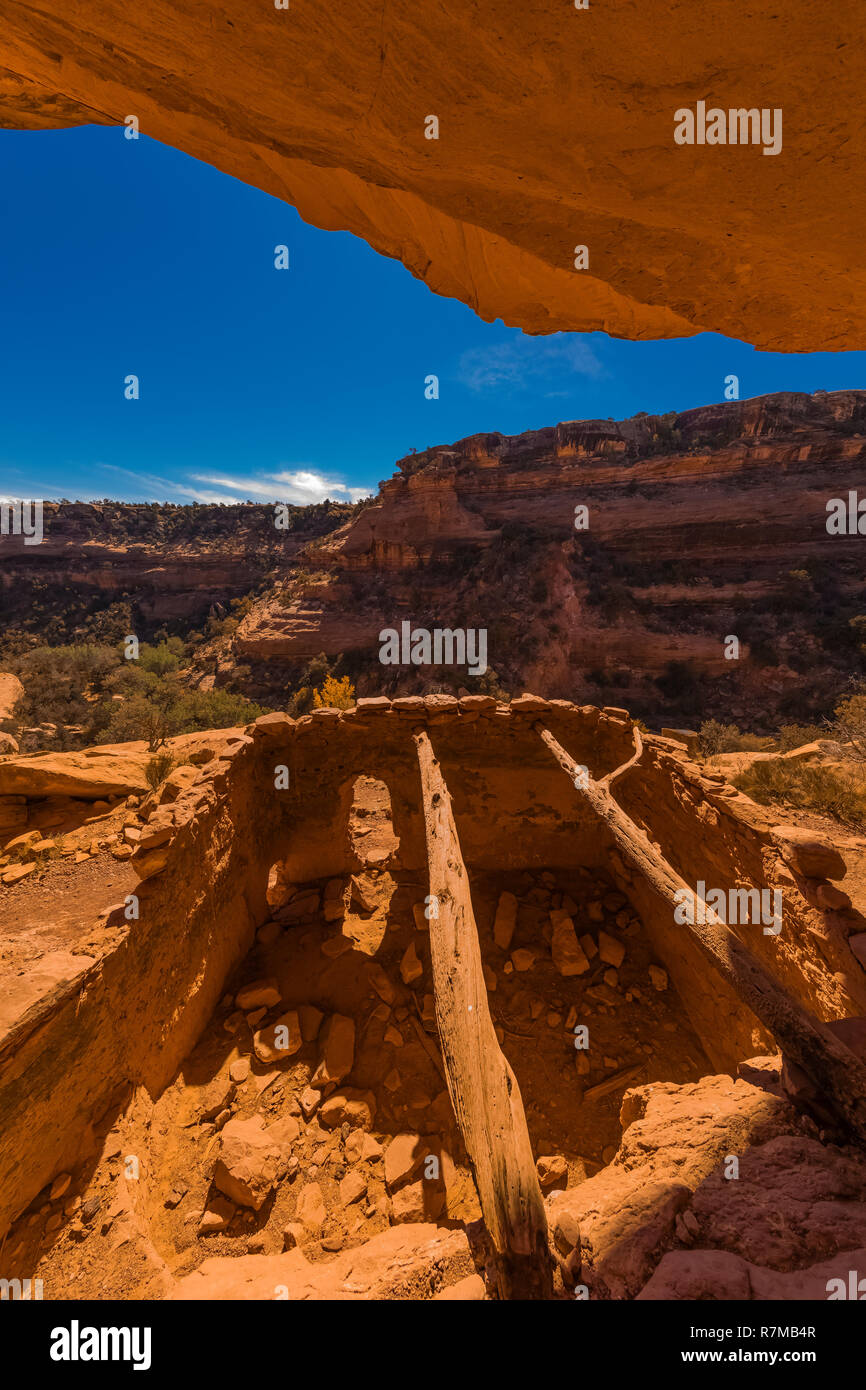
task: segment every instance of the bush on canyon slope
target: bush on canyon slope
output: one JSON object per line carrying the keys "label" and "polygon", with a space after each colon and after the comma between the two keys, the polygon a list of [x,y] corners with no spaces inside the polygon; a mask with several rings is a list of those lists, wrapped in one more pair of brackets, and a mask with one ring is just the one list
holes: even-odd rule
{"label": "bush on canyon slope", "polygon": [[184,655],[184,643],[177,637],[169,637],[155,645],[143,644],[140,648],[137,669],[161,677],[177,670],[182,666]]}
{"label": "bush on canyon slope", "polygon": [[240,696],[221,689],[186,691],[168,678],[142,689],[117,704],[97,741],[101,743],[110,743],[146,740],[150,751],[157,751],[169,738],[182,734],[217,728],[243,726],[267,712],[263,707]]}
{"label": "bush on canyon slope", "polygon": [[714,719],[702,721],[698,735],[699,748],[702,755],[708,757],[727,752],[743,752],[776,751],[776,741],[773,737],[743,733],[735,723],[724,724]]}
{"label": "bush on canyon slope", "polygon": [[153,751],[175,734],[246,724],[266,711],[263,707],[227,690],[188,690],[179,681],[188,657],[183,644],[178,637],[153,645],[141,643],[137,660],[125,660],[123,647],[91,644],[33,648],[9,664],[24,686],[24,694],[15,711],[15,721],[26,726],[57,724],[57,735],[53,741],[58,747],[145,740]]}
{"label": "bush on canyon slope", "polygon": [[117,650],[109,646],[82,643],[73,645],[37,647],[8,662],[7,667],[22,683],[25,692],[15,708],[15,719],[22,726],[46,723],[89,726],[92,721],[94,701],[98,700],[118,662]]}
{"label": "bush on canyon slope", "polygon": [[832,767],[769,759],[756,763],[732,779],[733,785],[756,801],[765,804],[775,804],[823,814],[857,828],[866,827],[866,785],[853,771]]}
{"label": "bush on canyon slope", "polygon": [[779,752],[785,752],[790,751],[828,736],[827,727],[816,724],[785,724],[779,728]]}
{"label": "bush on canyon slope", "polygon": [[842,743],[849,745],[854,756],[862,761],[866,761],[866,692],[859,686],[855,692],[840,703],[835,710],[835,720],[832,726],[833,735]]}
{"label": "bush on canyon slope", "polygon": [[325,680],[321,688],[314,691],[313,708],[326,708],[347,709],[355,705],[355,688],[347,676],[339,679],[329,675]]}

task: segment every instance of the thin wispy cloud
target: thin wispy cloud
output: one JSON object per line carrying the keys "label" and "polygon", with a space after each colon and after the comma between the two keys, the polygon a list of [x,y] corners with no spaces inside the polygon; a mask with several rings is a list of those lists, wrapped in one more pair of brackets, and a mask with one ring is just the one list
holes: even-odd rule
{"label": "thin wispy cloud", "polygon": [[[137,500],[237,504],[248,500],[305,505],[329,499],[337,501],[356,501],[368,496],[373,489],[350,486],[312,468],[288,469],[246,475],[192,474],[186,478],[169,479],[156,474],[133,470],[114,465],[100,464],[97,469],[122,476],[129,481],[124,487],[124,496]],[[101,485],[94,481],[91,496],[101,492]]]}
{"label": "thin wispy cloud", "polygon": [[[0,483],[0,502],[6,502],[27,499],[40,499],[44,501],[65,496],[63,485],[54,480],[47,480],[43,477],[30,476],[26,470],[17,465],[8,467],[9,474],[21,480],[17,482],[10,482],[4,477]],[[6,469],[6,464],[0,464],[2,468]]]}
{"label": "thin wispy cloud", "polygon": [[546,337],[531,337],[520,333],[511,342],[498,344],[487,348],[475,348],[464,353],[458,361],[458,379],[473,391],[537,389],[544,379],[559,381],[572,376],[596,378],[606,375],[605,368],[588,343],[575,335],[557,334]]}

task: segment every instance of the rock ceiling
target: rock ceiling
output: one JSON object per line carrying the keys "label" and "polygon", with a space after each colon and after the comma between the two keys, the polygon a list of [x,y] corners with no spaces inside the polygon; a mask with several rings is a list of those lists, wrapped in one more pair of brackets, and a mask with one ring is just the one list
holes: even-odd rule
{"label": "rock ceiling", "polygon": [[[861,104],[859,53],[866,29],[866,9],[843,3],[828,20],[813,5],[785,5],[763,0],[719,0],[709,7],[679,0],[661,6],[624,0],[577,9],[566,0],[421,4],[414,0],[354,0],[352,6],[293,0],[287,10],[256,0],[230,2],[82,0],[63,6],[7,0],[0,60],[0,125],[28,129],[137,120],[141,131],[283,199],[319,228],[349,230],[404,264],[438,293],[462,299],[481,315],[536,333],[599,330],[631,338],[661,338],[710,330],[785,351],[862,348],[866,342],[866,277],[859,252],[866,199],[862,176],[866,127],[852,117]],[[768,159],[760,145],[677,145],[675,112],[708,105],[782,112],[782,150]],[[587,247],[588,268],[574,269],[577,246]]]}

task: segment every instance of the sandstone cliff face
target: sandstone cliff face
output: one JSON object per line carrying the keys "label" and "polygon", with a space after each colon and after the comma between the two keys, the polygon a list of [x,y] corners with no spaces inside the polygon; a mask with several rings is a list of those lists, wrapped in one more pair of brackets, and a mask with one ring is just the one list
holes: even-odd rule
{"label": "sandstone cliff face", "polygon": [[[142,131],[290,202],[315,226],[353,231],[385,254],[399,258],[438,293],[460,298],[488,320],[500,317],[531,332],[603,329],[618,336],[655,338],[713,329],[768,347],[801,350],[862,347],[866,318],[862,256],[864,127],[839,115],[859,110],[864,13],[848,5],[842,26],[816,24],[814,8],[771,5],[767,0],[697,11],[690,0],[672,0],[668,5],[516,6],[482,0],[469,8],[420,6],[408,0],[355,0],[349,22],[339,10],[296,0],[284,12],[246,0],[209,3],[206,23],[191,0],[165,0],[131,12],[120,0],[79,0],[70,14],[21,0],[6,7],[0,117],[4,126],[36,129],[138,117]],[[684,146],[674,143],[674,112],[702,100],[711,105],[782,110],[783,150],[766,158],[759,146]],[[589,247],[589,269],[574,270],[575,245]],[[429,115],[439,117],[439,139],[424,138]]]}
{"label": "sandstone cliff face", "polygon": [[[565,536],[574,530],[574,505],[584,500],[591,509],[590,534],[640,561],[680,557],[700,531],[702,553],[710,560],[731,563],[731,551],[761,541],[761,555],[770,560],[774,547],[791,546],[794,527],[813,517],[819,524],[805,541],[821,546],[826,538],[823,499],[844,483],[853,484],[866,447],[866,391],[810,395],[789,393],[697,408],[672,417],[638,416],[626,421],[574,421],[516,436],[479,435],[397,461],[400,472],[381,486],[381,505],[364,511],[318,551],[319,561],[331,557],[348,567],[403,568],[469,541],[492,542],[498,529],[512,520]],[[749,499],[748,516],[741,502],[745,488]],[[732,546],[730,523],[738,527]]]}
{"label": "sandstone cliff face", "polygon": [[[339,658],[361,694],[474,688],[464,668],[384,667],[379,663],[379,632],[407,621],[419,627],[482,628],[488,632],[487,662],[506,691],[534,688],[547,695],[621,705],[650,720],[678,724],[717,713],[752,727],[827,715],[846,680],[864,666],[851,619],[866,611],[859,537],[827,534],[827,503],[861,484],[866,446],[866,390],[810,394],[786,393],[623,421],[573,421],[512,437],[490,432],[405,457],[370,505],[299,509],[291,532],[276,532],[272,508],[261,506],[183,509],[111,504],[46,506],[44,544],[28,547],[17,537],[3,537],[0,601],[7,632],[28,621],[30,636],[42,636],[51,617],[50,640],[75,640],[76,624],[116,602],[131,604],[146,633],[167,622],[185,634],[234,596],[259,594],[233,637],[217,638],[192,675],[195,681],[219,655],[217,680],[236,678],[236,663],[249,663],[248,694],[277,703],[318,653]],[[738,661],[725,659],[725,639],[733,633],[742,644]],[[577,507],[586,507],[586,529],[575,529]]]}
{"label": "sandstone cliff face", "polygon": [[39,545],[27,545],[22,536],[10,535],[0,538],[0,608],[7,630],[19,620],[32,618],[34,611],[87,612],[127,595],[146,624],[200,617],[212,604],[243,596],[259,585],[270,570],[288,565],[308,539],[330,529],[353,509],[335,503],[331,514],[321,507],[305,509],[297,530],[277,531],[274,525],[274,507],[265,505],[179,507],[142,504],[44,502],[43,539]]}
{"label": "sandstone cliff face", "polygon": [[[377,665],[377,632],[406,618],[421,626],[480,626],[489,631],[488,663],[508,685],[529,685],[551,696],[593,695],[587,676],[601,670],[633,709],[648,705],[646,684],[675,662],[690,663],[700,675],[727,680],[736,668],[736,706],[748,707],[755,681],[770,712],[802,686],[804,653],[842,671],[858,654],[844,645],[847,618],[862,603],[863,577],[855,538],[827,534],[827,501],[857,487],[866,454],[866,391],[810,395],[787,393],[624,421],[577,421],[517,436],[479,435],[401,459],[395,476],[381,485],[378,501],[316,545],[306,562],[334,578],[299,597],[266,598],[247,615],[238,632],[237,653],[254,662],[358,652],[357,671],[370,691],[390,673]],[[740,661],[725,660],[727,635],[740,636]],[[587,529],[575,530],[575,508],[587,507]],[[422,678],[411,668],[400,673],[404,682]]]}

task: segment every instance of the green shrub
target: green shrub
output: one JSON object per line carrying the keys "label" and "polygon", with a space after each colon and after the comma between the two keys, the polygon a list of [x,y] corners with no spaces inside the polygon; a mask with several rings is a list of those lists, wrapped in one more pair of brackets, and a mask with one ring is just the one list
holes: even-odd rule
{"label": "green shrub", "polygon": [[178,637],[172,637],[156,645],[141,643],[137,665],[138,669],[160,677],[175,671],[181,666],[183,654],[183,644]]}
{"label": "green shrub", "polygon": [[298,718],[309,712],[313,708],[314,688],[308,685],[301,685],[285,702],[285,710],[292,718]]}
{"label": "green shrub", "polygon": [[87,697],[90,692],[101,690],[109,674],[118,665],[117,655],[110,647],[86,644],[62,646],[39,646],[8,663],[8,668],[19,677],[25,691],[15,710],[16,719],[23,724],[38,724],[46,722],[61,724],[89,724],[92,706]]}
{"label": "green shrub", "polygon": [[186,691],[169,677],[158,679],[149,675],[147,685],[113,705],[109,721],[99,737],[99,743],[108,743],[147,740],[149,751],[156,752],[169,738],[180,734],[241,725],[251,722],[267,711],[263,707],[222,689],[207,691]]}

